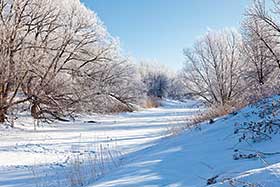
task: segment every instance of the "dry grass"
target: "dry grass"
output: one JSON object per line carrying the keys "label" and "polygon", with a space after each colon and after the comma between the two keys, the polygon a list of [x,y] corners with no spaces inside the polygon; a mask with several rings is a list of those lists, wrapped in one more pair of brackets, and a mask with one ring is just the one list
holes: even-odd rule
{"label": "dry grass", "polygon": [[117,113],[129,112],[133,112],[134,110],[132,106],[130,106],[120,103],[116,104],[114,104],[109,110],[110,112],[108,113],[119,114]]}
{"label": "dry grass", "polygon": [[203,122],[207,122],[210,124],[215,123],[215,119],[219,117],[225,116],[229,114],[235,114],[235,112],[243,108],[249,104],[245,102],[244,103],[238,102],[234,103],[233,105],[233,103],[226,105],[218,105],[207,108],[202,108],[194,114],[191,116],[185,118],[184,120],[184,124],[182,125],[177,125],[170,127],[168,127],[166,132],[167,136],[176,136],[180,134],[186,130],[187,129],[199,130],[201,129],[201,125]]}
{"label": "dry grass", "polygon": [[234,107],[231,105],[227,105],[223,106],[221,105],[217,106],[213,106],[206,109],[203,109],[198,112],[192,116],[190,117],[185,119],[184,123],[186,123],[184,125],[180,125],[174,126],[170,128],[167,128],[167,132],[166,132],[168,136],[176,136],[180,134],[186,130],[187,129],[200,129],[200,124],[203,122],[207,122],[210,124],[215,122],[215,118],[216,118],[227,115],[236,111],[244,107],[244,105],[242,104],[235,104]]}
{"label": "dry grass", "polygon": [[92,153],[80,154],[76,155],[70,159],[70,173],[68,170],[68,180],[70,184],[71,187],[76,187],[88,185],[89,183],[90,182],[98,180],[101,177],[112,170],[119,167],[121,164],[121,160],[122,154],[118,151],[116,149],[115,145],[104,144],[100,144],[100,145],[96,147],[96,151],[93,155]]}
{"label": "dry grass", "polygon": [[178,136],[179,135],[183,132],[184,132],[185,129],[188,128],[188,125],[184,126],[180,126],[168,127],[166,133],[166,137]]}
{"label": "dry grass", "polygon": [[146,99],[145,100],[142,105],[143,105],[143,107],[147,109],[150,108],[156,108],[160,106],[160,104],[158,100],[158,98],[154,97],[149,97]]}
{"label": "dry grass", "polygon": [[200,112],[191,119],[188,120],[190,126],[195,126],[200,123],[208,121],[210,124],[215,122],[215,118],[227,115],[236,111],[244,107],[245,106],[241,103],[239,104],[235,104],[234,106],[230,105],[226,105],[222,106],[222,105],[217,106],[213,106],[205,110]]}
{"label": "dry grass", "polygon": [[[118,149],[117,142],[116,142],[108,137],[107,143],[93,145],[84,150],[79,148],[68,157],[65,162],[60,165],[55,165],[55,170],[49,169],[43,169],[38,165],[34,163],[34,166],[30,168],[30,172],[33,178],[36,187],[43,187],[54,186],[61,187],[59,186],[70,187],[77,187],[86,186],[95,181],[106,174],[122,165],[122,161],[123,155]],[[57,175],[57,178],[52,178],[52,182],[47,180],[47,176],[51,176],[52,172],[57,172],[61,173]]]}

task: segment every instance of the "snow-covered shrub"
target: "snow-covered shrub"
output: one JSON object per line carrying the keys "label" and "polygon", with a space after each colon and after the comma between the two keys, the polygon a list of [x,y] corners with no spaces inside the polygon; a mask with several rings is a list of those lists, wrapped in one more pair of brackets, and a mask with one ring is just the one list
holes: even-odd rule
{"label": "snow-covered shrub", "polygon": [[244,122],[240,124],[237,123],[235,126],[236,129],[234,133],[239,135],[239,140],[240,142],[249,140],[255,142],[259,142],[264,140],[268,140],[272,138],[271,135],[280,133],[280,100],[276,100],[272,102],[270,102],[266,99],[265,99],[257,104],[258,105],[262,107],[257,111],[256,112],[259,119],[256,121],[252,121]]}

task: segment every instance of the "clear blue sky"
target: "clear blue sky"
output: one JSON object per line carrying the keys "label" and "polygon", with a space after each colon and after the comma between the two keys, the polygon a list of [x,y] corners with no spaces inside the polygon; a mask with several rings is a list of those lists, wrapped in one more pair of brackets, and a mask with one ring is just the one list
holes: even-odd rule
{"label": "clear blue sky", "polygon": [[182,52],[183,48],[192,46],[195,40],[209,29],[221,29],[225,27],[238,27],[245,9],[249,4],[251,0],[81,0],[85,5],[97,13],[97,14],[105,24],[109,32],[120,39],[122,47],[127,54],[132,56],[139,60],[147,59],[156,60],[160,63],[164,64],[174,70],[178,70],[182,67],[184,59]]}

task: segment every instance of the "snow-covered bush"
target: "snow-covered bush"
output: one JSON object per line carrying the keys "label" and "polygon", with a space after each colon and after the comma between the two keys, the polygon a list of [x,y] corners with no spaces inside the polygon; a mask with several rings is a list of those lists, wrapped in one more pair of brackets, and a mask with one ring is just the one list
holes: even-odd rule
{"label": "snow-covered bush", "polygon": [[280,100],[276,100],[272,102],[271,103],[268,99],[264,99],[264,100],[257,104],[258,105],[262,107],[257,111],[256,112],[256,113],[259,119],[255,121],[250,121],[239,124],[239,123],[235,124],[236,129],[234,133],[239,135],[239,140],[240,142],[245,141],[249,141],[258,142],[271,139],[271,134],[276,134],[280,133]]}

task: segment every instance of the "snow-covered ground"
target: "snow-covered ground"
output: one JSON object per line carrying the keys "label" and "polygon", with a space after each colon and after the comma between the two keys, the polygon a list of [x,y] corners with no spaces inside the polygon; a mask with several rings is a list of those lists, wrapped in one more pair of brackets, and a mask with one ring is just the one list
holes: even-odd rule
{"label": "snow-covered ground", "polygon": [[[140,187],[144,186],[155,187],[199,187],[206,186],[209,181],[214,183],[210,186],[256,187],[260,186],[271,187],[280,187],[280,134],[275,134],[271,140],[255,143],[248,141],[238,141],[241,135],[233,133],[240,123],[261,120],[259,113],[265,109],[271,107],[276,100],[280,100],[280,96],[262,101],[256,105],[244,108],[236,114],[232,114],[218,119],[211,125],[206,122],[196,129],[190,129],[177,136],[167,136],[173,127],[183,127],[188,118],[192,118],[193,114],[199,110],[197,102],[191,101],[184,103],[173,101],[164,101],[162,107],[138,112],[103,116],[84,116],[71,123],[58,123],[51,127],[47,126],[39,128],[36,133],[31,130],[32,124],[29,118],[20,121],[27,126],[17,125],[17,127],[25,130],[1,130],[0,163],[0,186],[10,187],[35,186],[45,187],[54,186],[66,186],[115,187]],[[257,157],[246,159],[233,159],[237,152],[244,154],[261,154]],[[94,155],[99,155],[96,164],[89,162]],[[280,118],[280,113],[266,114],[275,118]],[[83,123],[90,120],[96,120],[98,123]],[[100,175],[92,176],[94,172]],[[77,159],[71,162],[72,157]],[[263,155],[261,153],[274,153]]]}
{"label": "snow-covered ground", "polygon": [[[201,125],[201,130],[189,130],[178,136],[165,139],[158,141],[156,145],[137,152],[129,156],[125,165],[109,175],[94,183],[91,187],[139,187],[146,186],[161,187],[165,186],[176,187],[199,187],[206,186],[207,182],[214,183],[212,186],[253,187],[263,186],[268,187],[280,187],[280,135],[273,135],[273,139],[269,141],[263,141],[258,143],[244,142],[239,142],[240,135],[233,134],[237,125],[243,122],[256,121],[260,120],[259,112],[269,105],[271,106],[274,101],[280,99],[278,97],[268,100],[242,110],[235,115],[230,115],[217,120],[214,124],[210,125],[206,123]],[[265,153],[276,153],[271,155],[261,155],[257,158],[234,160],[233,157],[237,150],[242,154]],[[280,117],[279,112],[275,117]]]}
{"label": "snow-covered ground", "polygon": [[[129,154],[151,146],[160,139],[167,136],[171,129],[175,127],[180,127],[184,125],[186,120],[199,110],[197,102],[191,101],[184,103],[172,101],[164,101],[163,107],[130,113],[125,113],[117,115],[106,115],[82,116],[73,122],[56,123],[51,125],[44,124],[34,132],[33,129],[33,122],[30,117],[20,118],[15,125],[15,129],[4,129],[0,130],[0,186],[60,186],[60,182],[65,186],[70,185],[72,179],[71,175],[72,169],[68,165],[74,165],[71,159],[84,156],[84,160],[99,154],[98,162],[94,165],[103,164],[103,157],[113,157],[106,162],[117,162],[113,168],[110,164],[95,169],[97,174],[101,176],[108,172],[117,168],[127,161],[121,161]],[[79,183],[87,184],[91,181],[89,176],[89,181],[86,179]],[[95,121],[98,123],[86,123],[89,121]],[[99,152],[104,152],[107,151],[106,155]],[[82,172],[88,172],[88,169]]]}

